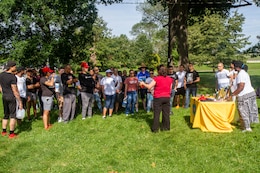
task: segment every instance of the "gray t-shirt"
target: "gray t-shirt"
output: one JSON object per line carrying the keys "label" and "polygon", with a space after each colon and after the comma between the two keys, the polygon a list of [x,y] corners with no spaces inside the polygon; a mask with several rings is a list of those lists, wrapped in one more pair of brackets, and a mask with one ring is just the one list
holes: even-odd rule
{"label": "gray t-shirt", "polygon": [[46,85],[45,84],[46,80],[47,82],[48,80],[44,75],[42,78],[41,76],[40,83],[40,84],[42,92],[42,96],[51,97],[53,95],[54,91],[54,89],[52,88],[50,88]]}

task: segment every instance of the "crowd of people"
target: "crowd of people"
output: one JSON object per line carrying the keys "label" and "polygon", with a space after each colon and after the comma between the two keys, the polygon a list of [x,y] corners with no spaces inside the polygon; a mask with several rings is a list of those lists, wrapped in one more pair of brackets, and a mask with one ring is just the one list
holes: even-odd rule
{"label": "crowd of people", "polygon": [[[200,81],[199,73],[194,69],[194,65],[191,62],[185,72],[185,65],[180,65],[176,71],[173,66],[167,67],[163,65],[157,66],[157,76],[154,69],[148,69],[144,63],[136,71],[130,68],[128,76],[126,69],[122,72],[115,68],[106,69],[104,77],[99,72],[99,68],[95,67],[91,68],[86,61],[80,64],[81,71],[76,75],[69,64],[59,68],[56,72],[47,66],[43,67],[38,71],[34,69],[26,69],[23,67],[16,67],[15,61],[8,61],[5,71],[0,74],[0,82],[4,111],[4,116],[2,124],[2,136],[7,135],[7,129],[8,121],[10,118],[9,129],[9,138],[16,138],[15,129],[16,124],[22,121],[16,118],[16,110],[25,108],[28,122],[37,117],[37,111],[40,110],[40,114],[42,118],[44,129],[49,130],[52,126],[50,120],[50,112],[54,108],[53,104],[55,103],[59,111],[58,122],[67,123],[75,118],[79,109],[83,120],[93,117],[94,112],[93,107],[97,104],[97,111],[101,114],[103,118],[111,117],[121,109],[124,101],[124,109],[125,116],[134,115],[140,107],[148,113],[153,112],[154,116],[151,128],[151,132],[158,132],[159,130],[170,130],[170,115],[173,115],[172,107],[179,109],[180,107],[189,108],[190,100],[190,96],[197,96],[197,85]],[[230,70],[225,70],[223,62],[217,65],[218,70],[215,75],[216,81],[216,91],[223,89],[230,91],[233,102],[237,99],[242,129],[245,131],[252,131],[249,124],[258,122],[258,112],[255,91],[251,85],[249,75],[243,68],[244,64],[239,61],[232,61],[230,65]],[[160,115],[162,112],[162,127],[160,128]],[[33,116],[31,116],[31,106],[33,109]],[[139,97],[142,105],[138,105]]]}

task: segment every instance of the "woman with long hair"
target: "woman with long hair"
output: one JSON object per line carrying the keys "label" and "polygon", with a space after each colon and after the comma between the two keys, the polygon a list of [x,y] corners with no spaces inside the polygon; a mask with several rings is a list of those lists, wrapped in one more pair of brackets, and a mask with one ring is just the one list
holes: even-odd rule
{"label": "woman with long hair", "polygon": [[162,126],[161,130],[163,131],[168,130],[166,131],[170,130],[170,117],[169,119],[170,113],[170,100],[172,84],[173,80],[168,76],[167,75],[167,68],[163,65],[161,65],[157,67],[158,72],[158,76],[154,77],[152,82],[148,84],[142,82],[138,85],[146,87],[149,91],[153,86],[154,88],[154,102],[153,100],[154,113],[153,124],[151,128],[152,132],[158,132],[160,123],[160,114],[162,111]]}

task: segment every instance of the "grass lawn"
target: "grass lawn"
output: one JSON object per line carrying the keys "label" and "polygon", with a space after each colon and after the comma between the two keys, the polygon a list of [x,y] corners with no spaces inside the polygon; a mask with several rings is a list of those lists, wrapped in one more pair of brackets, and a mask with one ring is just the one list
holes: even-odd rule
{"label": "grass lawn", "polygon": [[[150,126],[152,122],[152,114],[148,114],[141,110],[133,116],[125,117],[123,113],[106,119],[102,119],[100,114],[96,114],[90,119],[82,120],[80,115],[73,121],[67,124],[57,123],[57,111],[51,112],[53,126],[49,131],[45,131],[41,120],[37,120],[30,122],[24,121],[22,125],[16,129],[20,136],[16,139],[9,139],[6,137],[0,137],[0,172],[13,173],[62,172],[69,173],[73,172],[94,173],[177,173],[185,172],[230,173],[245,173],[260,172],[260,167],[259,163],[260,157],[260,124],[253,125],[253,133],[242,133],[239,129],[238,124],[234,124],[236,127],[232,133],[205,133],[198,129],[192,129],[189,122],[189,109],[173,109],[174,114],[171,118],[171,130],[168,132],[162,132],[154,134],[150,132]],[[213,73],[201,73],[201,88],[212,87],[211,80]],[[0,113],[2,118],[3,112],[2,101],[0,104]],[[259,74],[256,73],[252,80],[259,79]],[[258,105],[260,108],[260,101],[258,98]],[[259,80],[255,83],[259,86]]]}

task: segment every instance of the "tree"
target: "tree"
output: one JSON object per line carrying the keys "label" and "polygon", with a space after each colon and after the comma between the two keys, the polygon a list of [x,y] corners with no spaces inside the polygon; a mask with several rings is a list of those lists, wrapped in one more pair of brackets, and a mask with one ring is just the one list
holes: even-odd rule
{"label": "tree", "polygon": [[[168,38],[169,36],[168,47],[168,65],[170,65],[173,60],[171,52],[176,45],[179,53],[180,59],[179,63],[183,64],[187,64],[189,60],[188,57],[187,27],[188,27],[187,20],[188,22],[188,14],[190,13],[199,15],[203,14],[205,9],[208,8],[212,9],[212,11],[218,10],[224,13],[228,11],[232,7],[236,7],[248,5],[251,5],[248,1],[242,1],[246,3],[237,5],[232,4],[239,1],[234,0],[230,1],[224,0],[196,0],[148,0],[148,2],[154,5],[159,1],[164,7],[168,9],[169,19],[168,27],[169,31]],[[258,2],[258,0],[254,0]]]}
{"label": "tree", "polygon": [[[92,26],[97,16],[97,10],[95,6],[96,0],[48,0],[44,1],[38,0],[33,1],[27,0],[18,0],[14,1],[6,0],[2,0],[0,6],[0,15],[1,47],[0,54],[7,54],[16,59],[23,65],[30,65],[37,66],[49,60],[52,65],[56,62],[64,63],[69,62],[70,59],[78,61],[84,59],[88,56],[84,51],[84,48],[91,45],[93,41]],[[109,4],[123,1],[121,0],[100,0],[101,3]]]}
{"label": "tree", "polygon": [[[152,64],[158,64],[158,62],[166,62],[166,60],[164,57],[168,56],[166,50],[165,52],[167,45],[167,28],[164,27],[167,22],[168,19],[165,11],[163,7],[160,3],[158,3],[154,6],[148,3],[143,3],[138,6],[136,9],[142,13],[142,20],[138,23],[132,27],[132,29],[131,34],[135,36],[139,39],[143,37],[145,34],[147,42],[148,40],[152,45],[152,50],[153,54],[152,58],[151,56],[149,57],[153,59],[154,63]],[[144,64],[145,63],[150,63],[152,60],[150,59],[146,59],[150,61],[145,62],[143,59]],[[152,65],[153,67],[156,65]]]}

